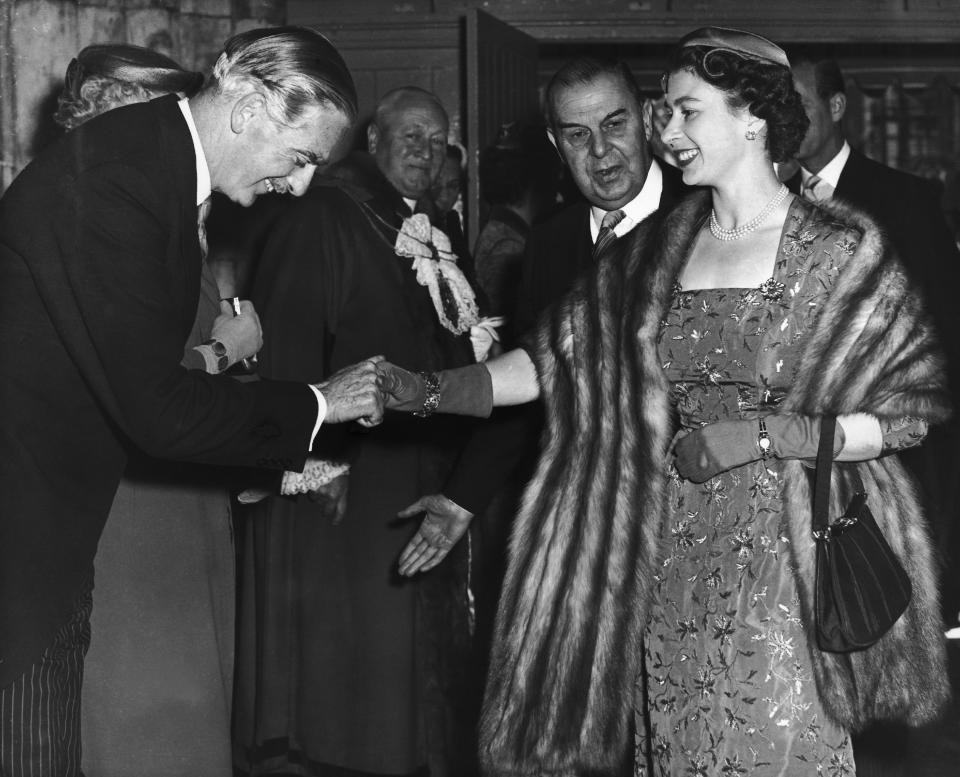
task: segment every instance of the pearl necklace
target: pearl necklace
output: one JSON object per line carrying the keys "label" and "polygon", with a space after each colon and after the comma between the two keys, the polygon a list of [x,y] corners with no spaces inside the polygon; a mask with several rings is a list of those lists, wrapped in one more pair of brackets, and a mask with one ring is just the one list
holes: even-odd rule
{"label": "pearl necklace", "polygon": [[782,184],[776,194],[757,216],[740,226],[729,229],[721,227],[717,220],[715,210],[711,210],[709,222],[709,228],[713,237],[722,241],[732,241],[737,240],[756,230],[785,198],[790,193],[786,185]]}

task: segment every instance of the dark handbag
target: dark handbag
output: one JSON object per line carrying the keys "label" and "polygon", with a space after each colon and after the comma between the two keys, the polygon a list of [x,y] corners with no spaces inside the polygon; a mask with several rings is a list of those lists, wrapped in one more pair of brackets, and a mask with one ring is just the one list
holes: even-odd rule
{"label": "dark handbag", "polygon": [[855,492],[844,514],[833,523],[829,523],[828,512],[836,417],[823,417],[816,466],[813,505],[813,535],[816,541],[815,620],[817,644],[823,651],[845,653],[869,648],[888,631],[907,607],[911,596],[911,583],[899,561],[885,540],[868,506],[862,481],[854,468]]}

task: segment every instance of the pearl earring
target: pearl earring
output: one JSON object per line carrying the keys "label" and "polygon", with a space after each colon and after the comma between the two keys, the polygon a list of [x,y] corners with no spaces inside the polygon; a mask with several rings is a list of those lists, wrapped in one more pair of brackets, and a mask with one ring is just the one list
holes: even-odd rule
{"label": "pearl earring", "polygon": [[745,138],[749,141],[754,141],[757,136],[757,131],[750,129],[748,129],[745,134]]}

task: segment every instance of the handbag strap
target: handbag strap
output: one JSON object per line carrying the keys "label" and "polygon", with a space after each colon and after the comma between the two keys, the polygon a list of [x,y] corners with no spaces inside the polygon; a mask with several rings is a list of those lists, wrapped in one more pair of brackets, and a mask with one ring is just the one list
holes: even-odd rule
{"label": "handbag strap", "polygon": [[813,504],[812,525],[814,533],[826,531],[829,525],[828,511],[833,459],[833,451],[836,423],[836,416],[826,415],[821,418],[820,436],[816,463]]}
{"label": "handbag strap", "polygon": [[[820,533],[828,533],[830,525],[829,516],[829,500],[834,459],[833,451],[837,420],[835,416],[826,415],[821,417],[821,424],[815,474],[812,520],[812,529],[815,537]],[[848,468],[850,483],[856,493],[865,494],[865,487],[856,464],[851,463]]]}

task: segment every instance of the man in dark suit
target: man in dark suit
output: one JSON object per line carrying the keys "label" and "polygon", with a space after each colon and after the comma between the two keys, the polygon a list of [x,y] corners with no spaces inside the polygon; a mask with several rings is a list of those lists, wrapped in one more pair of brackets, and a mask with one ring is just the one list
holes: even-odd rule
{"label": "man in dark suit", "polygon": [[[846,202],[867,212],[886,233],[934,321],[948,361],[953,395],[960,398],[960,356],[957,345],[960,319],[955,298],[960,279],[960,254],[949,230],[934,185],[920,178],[881,164],[852,149],[844,136],[843,121],[846,108],[844,77],[835,59],[811,58],[801,51],[791,56],[794,81],[811,123],[797,154],[800,169],[787,183],[793,191],[812,201],[830,200]],[[945,564],[941,588],[947,624],[956,625],[960,603],[960,585],[956,573],[960,559],[957,522],[960,517],[960,492],[956,475],[960,443],[957,422],[931,429],[923,445],[902,453],[901,458],[920,483],[926,515],[934,528]],[[915,757],[931,744],[922,736],[911,740],[906,729],[877,725],[853,738],[859,775],[932,774],[919,768]]]}
{"label": "man in dark suit", "polygon": [[[655,160],[649,148],[654,129],[652,105],[643,99],[631,72],[623,62],[584,57],[571,60],[554,75],[546,90],[548,134],[584,199],[531,230],[525,251],[520,308],[517,313],[517,332],[530,328],[540,312],[569,291],[578,276],[593,266],[603,252],[623,250],[627,242],[619,239],[660,208],[670,208],[685,191],[678,171]],[[410,507],[425,510],[428,519],[407,548],[430,546],[428,551],[407,553],[400,570],[408,575],[434,567],[466,530],[474,514],[483,511],[516,470],[536,439],[540,425],[538,407],[501,408],[500,417],[480,426],[467,443],[442,493],[426,496]],[[503,553],[498,535],[492,552]]]}
{"label": "man in dark suit", "polygon": [[595,248],[605,214],[622,211],[624,215],[614,228],[615,238],[620,238],[660,207],[671,207],[684,191],[681,176],[674,167],[662,164],[652,155],[650,144],[654,131],[653,106],[642,98],[635,80],[624,62],[583,57],[568,62],[553,77],[546,91],[548,134],[584,199],[532,229],[525,253],[521,297],[517,318],[518,332],[528,329],[542,310],[565,293],[580,274],[595,263]]}
{"label": "man in dark suit", "polygon": [[[338,53],[321,35],[303,28],[248,31],[229,40],[206,87],[187,101],[172,96],[112,111],[87,123],[47,150],[23,171],[0,201],[0,464],[0,773],[75,775],[79,770],[79,703],[83,658],[89,638],[93,559],[99,537],[131,448],[157,456],[212,463],[293,469],[301,467],[321,424],[360,418],[373,425],[383,415],[372,361],[348,369],[319,385],[278,381],[246,383],[179,366],[196,313],[201,271],[198,207],[214,189],[247,206],[263,191],[305,192],[315,166],[325,161],[357,115],[352,78]],[[215,358],[230,361],[229,345],[213,340],[206,344]]]}
{"label": "man in dark suit", "polygon": [[834,59],[810,60],[800,54],[792,59],[795,84],[811,122],[796,157],[802,167],[787,183],[793,191],[812,201],[835,199],[848,202],[870,214],[888,235],[911,276],[927,294],[935,294],[928,301],[934,313],[945,299],[940,293],[945,278],[953,279],[960,268],[960,258],[941,209],[939,193],[930,182],[879,163],[851,148],[844,135],[843,120],[846,108],[846,96],[843,74]]}

